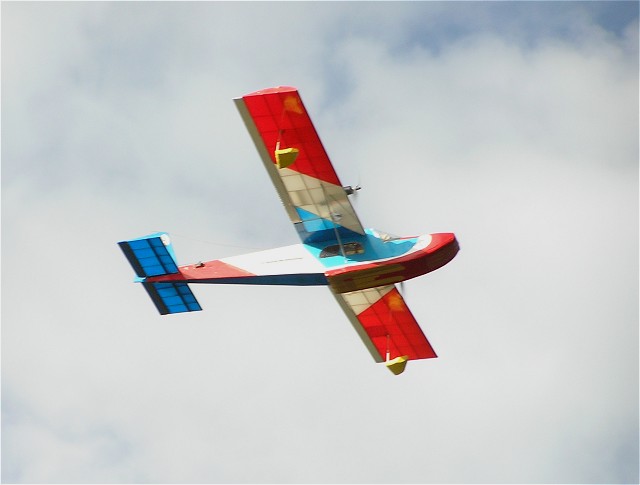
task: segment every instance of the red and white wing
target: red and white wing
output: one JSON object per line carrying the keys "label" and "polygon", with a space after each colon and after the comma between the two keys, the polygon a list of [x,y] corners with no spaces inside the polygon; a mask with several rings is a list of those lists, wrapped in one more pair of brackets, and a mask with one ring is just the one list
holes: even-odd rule
{"label": "red and white wing", "polygon": [[323,235],[334,238],[334,229],[342,228],[363,235],[364,230],[335,171],[315,129],[297,90],[292,87],[276,87],[251,93],[234,100],[260,155],[262,160],[291,220],[295,225],[303,240],[324,239]]}
{"label": "red and white wing", "polygon": [[418,324],[395,285],[388,285],[346,293],[333,293],[338,302],[346,314],[376,362],[395,359],[397,357],[407,356],[409,360],[433,358],[437,356]]}

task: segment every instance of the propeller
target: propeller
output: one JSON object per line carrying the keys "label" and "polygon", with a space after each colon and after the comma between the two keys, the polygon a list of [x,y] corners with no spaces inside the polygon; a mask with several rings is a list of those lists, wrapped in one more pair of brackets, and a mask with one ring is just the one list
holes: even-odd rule
{"label": "propeller", "polygon": [[405,282],[404,280],[400,282],[399,283],[399,291],[402,297],[405,298],[406,296],[406,291]]}
{"label": "propeller", "polygon": [[358,183],[354,186],[350,185],[343,187],[347,195],[352,197],[354,207],[357,209],[359,192],[360,191],[362,187],[360,183],[360,181],[358,181]]}
{"label": "propeller", "polygon": [[343,187],[347,195],[356,195],[357,197],[357,191],[361,190],[362,187],[359,184],[355,186],[348,185]]}

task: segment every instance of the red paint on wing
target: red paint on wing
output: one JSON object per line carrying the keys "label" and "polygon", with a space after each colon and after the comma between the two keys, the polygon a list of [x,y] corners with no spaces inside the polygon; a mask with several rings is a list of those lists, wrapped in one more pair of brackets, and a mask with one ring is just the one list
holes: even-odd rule
{"label": "red paint on wing", "polygon": [[390,359],[406,355],[412,360],[417,359],[435,358],[437,356],[399,292],[395,287],[382,298],[357,316],[358,319],[383,359],[386,358],[387,346],[390,353]]}
{"label": "red paint on wing", "polygon": [[263,90],[248,94],[242,98],[272,159],[275,165],[275,153],[277,142],[280,141],[280,149],[291,148],[296,148],[300,151],[295,163],[288,168],[335,185],[341,184],[300,97],[298,91],[292,87],[277,87]]}

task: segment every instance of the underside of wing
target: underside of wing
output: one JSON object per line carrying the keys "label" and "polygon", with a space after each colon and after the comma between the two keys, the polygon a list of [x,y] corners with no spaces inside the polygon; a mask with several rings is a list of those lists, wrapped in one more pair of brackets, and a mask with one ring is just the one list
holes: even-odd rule
{"label": "underside of wing", "polygon": [[409,360],[433,358],[437,356],[418,324],[395,285],[389,285],[346,293],[334,293],[335,297],[365,344],[376,362],[382,362],[404,357]]}
{"label": "underside of wing", "polygon": [[364,234],[364,230],[335,171],[296,89],[291,87],[277,87],[251,93],[235,100],[238,109],[260,154],[262,160],[292,222],[304,243],[334,239],[337,232],[344,234],[353,233]]}

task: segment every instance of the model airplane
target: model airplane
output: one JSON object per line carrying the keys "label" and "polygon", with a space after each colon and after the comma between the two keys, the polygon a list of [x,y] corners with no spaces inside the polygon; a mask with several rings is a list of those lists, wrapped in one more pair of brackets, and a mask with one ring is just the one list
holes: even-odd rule
{"label": "model airplane", "polygon": [[408,360],[435,358],[436,354],[404,301],[395,284],[436,270],[452,260],[460,248],[453,233],[442,233],[409,237],[396,237],[362,226],[348,197],[360,188],[342,185],[323,147],[297,90],[291,87],[277,87],[254,92],[234,100],[289,217],[303,243],[223,259],[178,266],[168,234],[160,233],[118,243],[137,275],[136,281],[142,284],[161,314],[197,311],[201,308],[190,288],[189,283],[317,286],[328,286],[376,362],[384,362],[395,375],[403,372]]}

